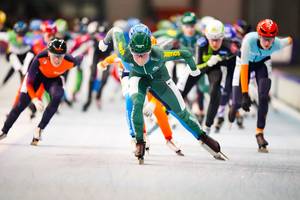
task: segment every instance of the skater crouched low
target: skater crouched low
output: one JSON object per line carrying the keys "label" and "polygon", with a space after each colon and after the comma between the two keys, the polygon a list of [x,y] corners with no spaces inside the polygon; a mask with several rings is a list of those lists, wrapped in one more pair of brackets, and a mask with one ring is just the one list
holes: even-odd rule
{"label": "skater crouched low", "polygon": [[80,64],[82,57],[80,56],[74,58],[70,55],[66,54],[67,50],[66,42],[62,39],[54,38],[48,44],[47,50],[45,50],[37,55],[32,62],[26,75],[23,81],[21,91],[18,97],[17,103],[13,107],[8,115],[6,120],[2,129],[2,133],[0,136],[0,140],[6,137],[10,129],[19,116],[30,103],[31,101],[40,112],[45,108],[41,99],[42,94],[45,90],[50,94],[51,100],[45,110],[41,120],[34,133],[31,145],[37,145],[41,138],[41,134],[57,110],[60,103],[64,95],[63,82],[64,81],[62,75],[68,70]]}
{"label": "skater crouched low", "polygon": [[109,31],[104,39],[99,42],[99,49],[103,51],[107,49],[109,44],[113,41],[114,47],[121,59],[130,64],[132,67],[129,77],[130,96],[133,102],[133,110],[132,114],[133,128],[136,136],[137,146],[136,156],[138,157],[140,163],[143,163],[145,148],[145,141],[143,137],[143,129],[144,125],[143,114],[143,109],[146,93],[150,88],[163,103],[167,106],[169,111],[181,121],[184,125],[216,159],[224,159],[220,151],[219,143],[208,136],[202,130],[195,116],[190,113],[186,108],[182,97],[178,89],[173,81],[170,77],[166,68],[165,62],[175,60],[184,59],[191,69],[191,75],[197,76],[200,72],[197,68],[191,53],[186,50],[164,50],[157,46],[151,44],[151,37],[149,34],[142,32],[136,32],[131,38],[128,44],[126,43],[123,32],[121,29],[115,27]]}

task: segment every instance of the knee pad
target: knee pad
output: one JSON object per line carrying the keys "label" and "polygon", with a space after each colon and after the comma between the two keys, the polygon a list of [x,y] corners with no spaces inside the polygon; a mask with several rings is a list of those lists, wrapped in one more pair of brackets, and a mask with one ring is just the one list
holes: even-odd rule
{"label": "knee pad", "polygon": [[271,79],[267,78],[262,78],[264,79],[259,80],[259,85],[258,89],[259,95],[259,99],[264,101],[268,101],[269,97],[269,93],[271,86]]}

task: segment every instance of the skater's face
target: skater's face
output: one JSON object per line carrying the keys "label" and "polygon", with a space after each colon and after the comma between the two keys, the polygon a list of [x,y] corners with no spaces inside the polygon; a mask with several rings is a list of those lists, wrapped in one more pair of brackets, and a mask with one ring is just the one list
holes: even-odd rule
{"label": "skater's face", "polygon": [[60,66],[62,62],[64,57],[64,54],[60,55],[51,53],[49,53],[50,59],[51,64],[55,67],[59,66],[59,64]]}
{"label": "skater's face", "polygon": [[182,30],[185,36],[190,37],[192,37],[195,33],[195,25],[182,25]]}
{"label": "skater's face", "polygon": [[270,48],[272,45],[275,39],[274,37],[270,38],[271,37],[260,37],[259,39],[261,47],[266,50]]}
{"label": "skater's face", "polygon": [[211,48],[215,51],[219,50],[222,44],[223,40],[224,39],[209,39],[208,42],[209,40],[209,44]]}
{"label": "skater's face", "polygon": [[132,53],[134,61],[140,66],[144,66],[149,60],[150,56],[150,52],[148,52],[140,54]]}

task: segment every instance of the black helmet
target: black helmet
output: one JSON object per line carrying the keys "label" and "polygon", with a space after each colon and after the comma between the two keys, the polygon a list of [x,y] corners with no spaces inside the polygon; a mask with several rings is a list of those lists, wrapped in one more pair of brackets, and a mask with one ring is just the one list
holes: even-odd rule
{"label": "black helmet", "polygon": [[57,38],[53,38],[48,44],[48,51],[54,54],[65,54],[67,50],[66,42],[62,39]]}

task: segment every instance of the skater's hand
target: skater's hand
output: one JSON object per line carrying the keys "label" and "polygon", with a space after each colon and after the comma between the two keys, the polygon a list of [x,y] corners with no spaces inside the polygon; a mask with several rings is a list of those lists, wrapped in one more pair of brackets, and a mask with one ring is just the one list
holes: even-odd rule
{"label": "skater's hand", "polygon": [[110,64],[108,63],[103,60],[104,61],[99,62],[97,65],[98,69],[101,70],[106,70],[108,65]]}
{"label": "skater's hand", "polygon": [[103,40],[100,40],[99,44],[98,45],[99,50],[102,50],[100,51],[105,52],[107,50],[108,46],[109,45],[105,44]]}
{"label": "skater's hand", "polygon": [[201,73],[199,69],[198,69],[191,71],[190,75],[194,77],[198,76],[199,74],[200,76],[200,72]]}
{"label": "skater's hand", "polygon": [[155,104],[154,103],[150,101],[144,108],[143,110],[143,114],[147,117],[151,117],[153,113],[155,108]]}
{"label": "skater's hand", "polygon": [[207,62],[207,66],[211,67],[215,65],[219,62],[223,60],[222,59],[221,56],[217,55],[212,55],[208,61]]}
{"label": "skater's hand", "polygon": [[43,104],[42,101],[37,98],[33,98],[32,101],[32,102],[35,106],[37,110],[41,112],[42,110],[43,112],[44,106]]}
{"label": "skater's hand", "polygon": [[251,100],[248,94],[249,93],[243,93],[242,96],[243,94],[242,99],[242,105],[243,111],[244,109],[247,113],[248,112],[250,111],[251,101]]}

